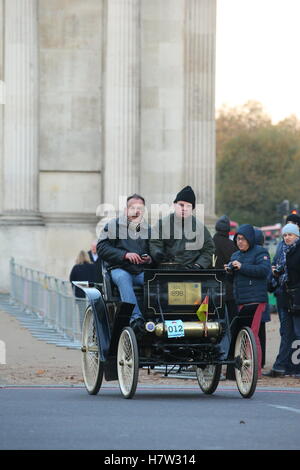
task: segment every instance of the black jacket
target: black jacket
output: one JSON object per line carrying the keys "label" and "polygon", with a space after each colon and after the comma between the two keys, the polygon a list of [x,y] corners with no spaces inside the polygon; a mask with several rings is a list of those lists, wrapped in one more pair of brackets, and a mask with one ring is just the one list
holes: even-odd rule
{"label": "black jacket", "polygon": [[95,266],[96,273],[96,277],[97,281],[95,281],[101,283],[103,279],[102,274],[101,259],[98,254],[98,257],[96,261],[94,260],[93,255],[91,250],[89,250],[88,253],[89,257],[91,261]]}
{"label": "black jacket", "polygon": [[[216,258],[215,263],[215,269],[224,269],[224,264],[227,264],[229,262],[232,255],[237,249],[235,243],[229,238],[229,234],[226,232],[217,231],[213,237],[213,239],[215,246],[215,254]],[[226,292],[225,301],[234,300],[233,291],[233,287],[232,282],[226,280],[225,283],[226,288]]]}
{"label": "black jacket", "polygon": [[[97,282],[97,277],[96,273],[95,264],[93,263],[84,263],[82,264],[78,264],[74,265],[71,271],[69,278],[70,282],[75,281],[84,281]],[[85,293],[80,289],[76,287],[75,286],[74,292],[76,297],[80,297],[81,298],[85,297]],[[73,283],[72,286],[74,288]]]}
{"label": "black jacket", "polygon": [[287,287],[289,288],[300,287],[300,238],[293,247],[287,253],[286,257],[286,261],[288,276]]}
{"label": "black jacket", "polygon": [[121,268],[133,274],[137,274],[143,271],[145,264],[135,265],[124,259],[127,252],[133,252],[140,255],[145,254],[149,254],[149,247],[150,227],[144,220],[138,226],[128,225],[127,218],[123,217],[111,220],[104,228],[97,243],[97,252],[99,257],[108,263],[108,269]]}
{"label": "black jacket", "polygon": [[213,237],[213,239],[215,246],[215,257],[216,255],[215,267],[218,269],[224,269],[224,264],[227,264],[230,260],[231,256],[237,249],[235,243],[229,238],[229,234],[225,232],[221,232],[217,231]]}

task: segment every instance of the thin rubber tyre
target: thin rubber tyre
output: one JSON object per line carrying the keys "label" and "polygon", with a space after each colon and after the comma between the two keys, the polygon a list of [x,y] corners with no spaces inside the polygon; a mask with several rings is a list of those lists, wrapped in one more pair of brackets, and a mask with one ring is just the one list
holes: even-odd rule
{"label": "thin rubber tyre", "polygon": [[250,398],[255,391],[258,377],[258,362],[257,349],[254,335],[252,331],[248,326],[239,331],[235,344],[235,358],[237,362],[237,366],[235,368],[235,376],[238,389],[243,398]]}
{"label": "thin rubber tyre", "polygon": [[82,331],[82,369],[85,386],[89,394],[96,395],[100,390],[103,378],[103,371],[104,367],[102,362],[100,361],[99,346],[99,341],[92,309],[89,305],[86,310],[83,322]]}
{"label": "thin rubber tyre", "polygon": [[221,365],[214,365],[210,364],[202,368],[197,366],[196,374],[199,385],[202,391],[206,394],[213,394],[218,386],[220,380],[221,372]]}
{"label": "thin rubber tyre", "polygon": [[123,397],[128,399],[133,397],[136,391],[138,380],[139,365],[138,348],[135,334],[131,327],[125,327],[122,331],[118,342],[117,361],[117,367],[119,386]]}

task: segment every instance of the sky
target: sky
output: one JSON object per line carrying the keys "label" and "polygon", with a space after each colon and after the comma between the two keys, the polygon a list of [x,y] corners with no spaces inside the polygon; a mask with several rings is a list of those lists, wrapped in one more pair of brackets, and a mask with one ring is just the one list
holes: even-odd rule
{"label": "sky", "polygon": [[294,113],[300,120],[300,0],[217,0],[217,32],[216,55],[216,110],[224,104],[231,106],[241,105],[250,100],[259,101],[275,123]]}

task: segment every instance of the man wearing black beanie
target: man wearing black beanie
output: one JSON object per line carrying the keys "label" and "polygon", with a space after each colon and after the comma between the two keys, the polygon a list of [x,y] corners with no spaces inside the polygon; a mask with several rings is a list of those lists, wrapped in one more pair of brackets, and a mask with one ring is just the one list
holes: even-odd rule
{"label": "man wearing black beanie", "polygon": [[190,186],[186,186],[178,193],[174,201],[172,202],[176,203],[180,201],[184,201],[189,203],[192,205],[192,209],[194,209],[196,200],[195,194],[193,190]]}
{"label": "man wearing black beanie", "polygon": [[150,254],[156,263],[167,262],[172,262],[190,269],[204,269],[212,266],[212,257],[214,253],[214,244],[211,236],[208,230],[200,220],[196,219],[192,212],[196,205],[196,199],[194,191],[190,186],[186,186],[177,194],[174,200],[174,212],[159,220],[153,230],[154,237],[151,237],[150,244]]}

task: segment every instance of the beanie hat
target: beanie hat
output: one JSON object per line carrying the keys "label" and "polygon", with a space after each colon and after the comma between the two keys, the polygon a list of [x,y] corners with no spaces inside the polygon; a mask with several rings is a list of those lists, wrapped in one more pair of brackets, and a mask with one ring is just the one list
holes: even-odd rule
{"label": "beanie hat", "polygon": [[216,231],[227,232],[231,231],[230,230],[230,220],[227,215],[222,215],[217,221],[215,227]]}
{"label": "beanie hat", "polygon": [[195,203],[196,199],[195,194],[193,190],[190,186],[186,186],[178,193],[174,201],[173,202],[175,203],[179,201],[184,201],[192,204],[193,210],[195,207]]}
{"label": "beanie hat", "polygon": [[300,216],[297,214],[291,214],[287,216],[286,221],[286,225],[289,222],[291,222],[298,225],[299,228],[300,226]]}
{"label": "beanie hat", "polygon": [[289,233],[295,234],[295,235],[299,237],[300,236],[299,227],[295,224],[291,223],[287,223],[282,229],[282,235]]}
{"label": "beanie hat", "polygon": [[259,245],[263,246],[264,244],[264,236],[263,231],[257,228],[254,228],[255,234],[255,242],[258,246]]}

